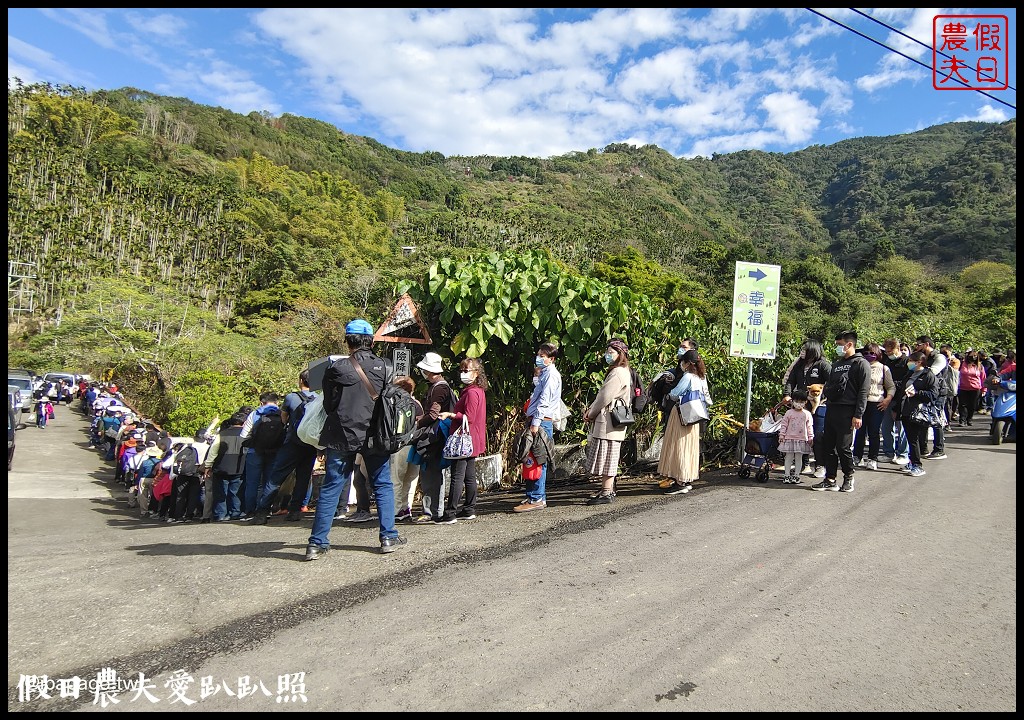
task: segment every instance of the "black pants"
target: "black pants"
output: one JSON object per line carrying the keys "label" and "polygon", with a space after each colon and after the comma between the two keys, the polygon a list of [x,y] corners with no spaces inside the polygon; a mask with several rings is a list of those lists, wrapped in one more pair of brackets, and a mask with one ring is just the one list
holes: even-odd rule
{"label": "black pants", "polygon": [[908,441],[910,463],[920,467],[922,464],[922,458],[926,453],[928,425],[924,423],[919,423],[904,416],[903,422]]}
{"label": "black pants", "polygon": [[959,421],[965,423],[972,423],[976,410],[980,407],[982,390],[978,389],[974,390],[959,390]]}
{"label": "black pants", "polygon": [[172,517],[176,519],[191,519],[197,510],[201,510],[200,499],[200,493],[202,486],[202,482],[198,476],[180,476],[175,479],[174,483],[177,493]]}
{"label": "black pants", "polygon": [[[477,497],[478,486],[476,478],[476,458],[453,460],[451,467],[451,476],[448,501],[444,515],[445,520],[456,518],[460,510],[465,514],[475,514],[475,504]],[[463,507],[459,507],[462,502],[462,496],[465,491],[465,503]]]}
{"label": "black pants", "polygon": [[854,410],[853,406],[830,405],[826,409],[825,423],[823,444],[826,455],[826,466],[825,478],[834,481],[837,477],[837,472],[840,466],[845,478],[854,476],[854,468],[852,447],[854,435],[852,424]]}

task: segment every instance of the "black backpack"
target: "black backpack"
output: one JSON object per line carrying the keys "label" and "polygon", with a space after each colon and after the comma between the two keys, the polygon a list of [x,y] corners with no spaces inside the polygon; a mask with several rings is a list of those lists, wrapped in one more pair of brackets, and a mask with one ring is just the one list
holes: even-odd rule
{"label": "black backpack", "polygon": [[632,394],[632,409],[634,413],[642,412],[648,404],[650,398],[647,390],[644,386],[642,381],[635,369],[630,367]]}
{"label": "black backpack", "polygon": [[260,451],[266,451],[278,449],[283,445],[286,435],[287,429],[284,423],[279,410],[273,410],[261,414],[254,425],[246,443],[247,447]]}
{"label": "black backpack", "polygon": [[291,436],[296,443],[301,442],[298,437],[297,432],[299,426],[304,416],[308,403],[312,401],[316,396],[311,392],[308,393],[301,391],[297,393],[302,403],[289,415],[289,423],[291,430]]}
{"label": "black backpack", "polygon": [[357,361],[350,357],[351,363],[375,402],[366,439],[366,449],[369,454],[379,455],[396,453],[400,448],[411,444],[416,427],[415,423],[417,408],[417,401],[409,392],[391,381],[390,373],[380,394],[376,394],[364,371]]}

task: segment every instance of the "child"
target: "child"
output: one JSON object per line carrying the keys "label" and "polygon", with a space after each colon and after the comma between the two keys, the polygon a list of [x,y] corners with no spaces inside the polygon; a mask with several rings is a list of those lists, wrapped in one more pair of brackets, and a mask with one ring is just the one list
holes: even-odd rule
{"label": "child", "polygon": [[785,453],[785,459],[783,483],[798,485],[801,481],[798,472],[802,456],[811,452],[814,437],[813,416],[806,408],[808,397],[807,391],[803,389],[794,389],[791,395],[791,407],[783,417],[779,433],[779,451]]}
{"label": "child", "polygon": [[48,407],[51,405],[44,395],[36,401],[36,421],[37,427],[45,429],[48,418]]}

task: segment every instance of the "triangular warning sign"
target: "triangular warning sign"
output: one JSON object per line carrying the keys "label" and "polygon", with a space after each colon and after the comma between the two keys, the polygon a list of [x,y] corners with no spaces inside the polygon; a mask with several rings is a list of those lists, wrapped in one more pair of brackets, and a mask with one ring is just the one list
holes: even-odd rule
{"label": "triangular warning sign", "polygon": [[403,294],[398,301],[386,320],[377,330],[374,336],[374,341],[432,345],[433,343],[427,328],[420,318],[415,304],[409,294]]}

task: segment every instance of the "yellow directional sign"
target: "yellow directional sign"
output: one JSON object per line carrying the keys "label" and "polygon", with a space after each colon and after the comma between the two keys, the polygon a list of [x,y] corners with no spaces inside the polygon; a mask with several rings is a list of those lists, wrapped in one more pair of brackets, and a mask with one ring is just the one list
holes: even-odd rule
{"label": "yellow directional sign", "polygon": [[736,262],[730,349],[730,356],[774,359],[776,349],[781,270],[780,266],[757,263]]}

